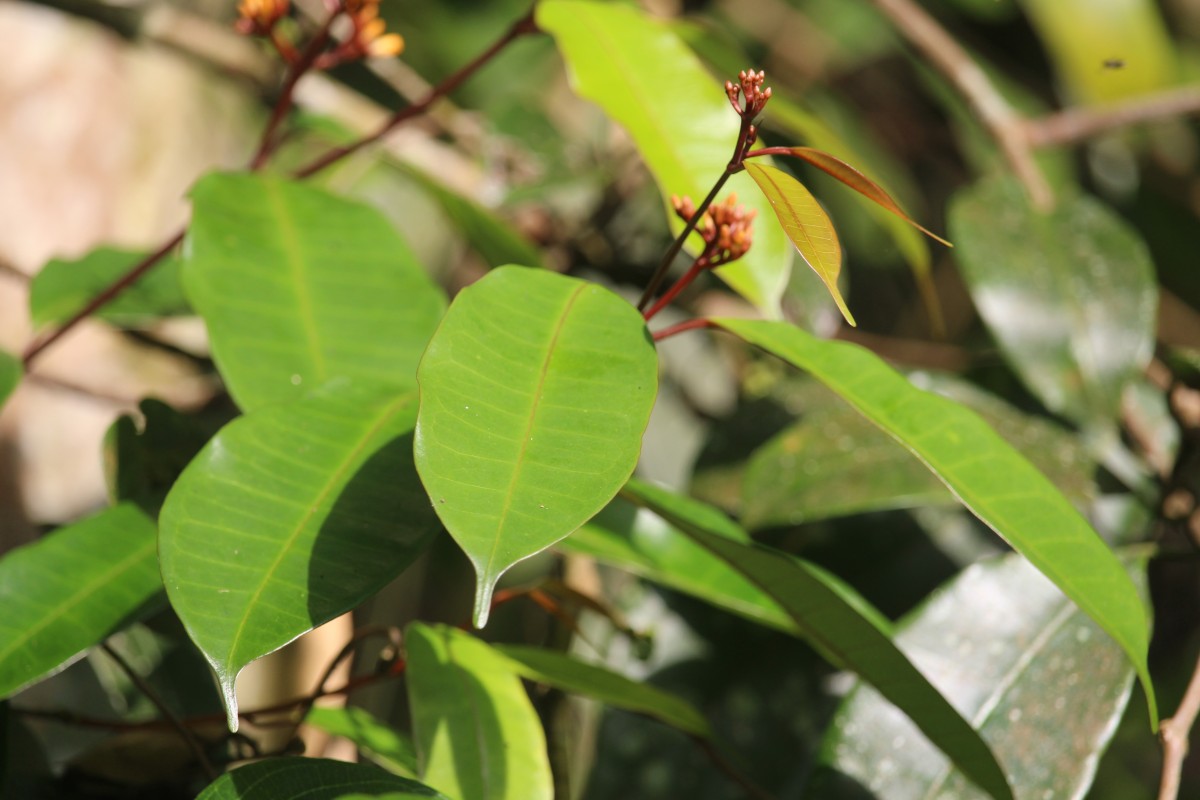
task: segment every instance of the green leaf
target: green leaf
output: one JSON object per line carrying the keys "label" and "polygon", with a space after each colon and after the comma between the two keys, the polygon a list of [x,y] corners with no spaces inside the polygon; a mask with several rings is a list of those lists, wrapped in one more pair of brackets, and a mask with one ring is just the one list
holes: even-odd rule
{"label": "green leaf", "polygon": [[565,654],[541,648],[515,645],[499,645],[494,648],[512,661],[514,671],[526,679],[565,691],[590,697],[611,706],[647,715],[688,733],[705,737],[711,734],[708,722],[692,705],[674,695],[650,685],[636,682],[608,669],[580,661]]}
{"label": "green leaf", "polygon": [[922,460],[972,512],[1041,570],[1120,644],[1136,668],[1147,696],[1153,726],[1157,728],[1157,712],[1146,660],[1149,636],[1145,609],[1124,568],[1087,522],[1043,475],[968,408],[916,388],[869,351],[852,344],[819,340],[799,329],[782,323],[721,319],[714,323],[819,379]]}
{"label": "green leaf", "polygon": [[[30,291],[30,312],[34,327],[40,327],[66,321],[145,258],[146,253],[101,247],[76,260],[53,259],[33,278]],[[96,316],[120,325],[135,325],[157,317],[191,313],[180,280],[180,260],[174,255],[169,255],[154,267],[142,278],[96,312]]]}
{"label": "green leaf", "polygon": [[530,266],[542,266],[543,260],[537,247],[514,231],[512,227],[494,215],[491,211],[472,200],[452,190],[432,176],[408,164],[398,163],[394,167],[411,178],[436,201],[471,246],[489,266],[496,267],[508,264],[522,264]]}
{"label": "green leaf", "polygon": [[404,383],[412,381],[417,362],[445,307],[442,293],[424,273],[406,244],[377,210],[309,186],[272,177],[237,174],[209,174],[192,190],[193,219],[185,245],[184,285],[189,298],[208,325],[214,359],[236,402],[247,412],[268,403],[295,399],[337,377]]}
{"label": "green leaf", "polygon": [[325,759],[293,757],[279,757],[247,764],[221,776],[202,791],[196,800],[367,800],[419,800],[423,798],[448,799],[427,786],[386,772],[374,766],[349,763]]}
{"label": "green leaf", "polygon": [[413,743],[398,731],[377,718],[365,709],[354,707],[335,708],[318,706],[311,709],[305,719],[305,723],[320,729],[335,736],[346,738],[354,744],[362,755],[392,773],[406,777],[416,778],[418,773],[417,757]]}
{"label": "green leaf", "polygon": [[4,404],[8,397],[18,385],[23,375],[23,370],[21,361],[8,353],[0,350],[0,408]]}
{"label": "green leaf", "polygon": [[981,182],[957,196],[950,206],[950,227],[958,246],[958,261],[976,307],[1013,369],[1049,409],[1080,422],[1109,422],[1117,417],[1123,386],[1143,370],[1153,353],[1157,299],[1156,279],[1147,249],[1136,232],[1100,203],[1082,195],[1063,197],[1051,215],[1034,212],[1018,182],[1006,179]]}
{"label": "green leaf", "polygon": [[509,567],[559,541],[600,510],[617,492],[634,469],[657,388],[657,356],[640,314],[622,299],[598,285],[540,270],[504,266],[458,294],[420,364],[421,407],[416,432],[416,466],[440,518],[473,563],[478,577],[474,617],[478,628],[486,623],[494,584]]}
{"label": "green leaf", "polygon": [[[1090,786],[1096,763],[1116,729],[1128,700],[1134,673],[1119,647],[1050,582],[1018,556],[1008,556],[969,567],[902,622],[895,641],[978,729],[1001,762],[1018,797],[1082,797]],[[890,800],[949,797],[971,800],[980,796],[889,702],[868,687],[860,687],[843,703],[826,738],[823,754],[833,768]],[[812,796],[831,796],[817,784]]]}
{"label": "green leaf", "polygon": [[763,546],[736,540],[745,535],[719,511],[694,501],[633,481],[622,494],[660,516],[741,573],[773,599],[791,616],[805,638],[836,666],[853,670],[904,711],[920,730],[980,786],[997,798],[1013,798],[1002,770],[977,733],[893,644],[881,615],[862,599],[819,567]]}
{"label": "green leaf", "polygon": [[[638,9],[626,5],[578,0],[545,0],[537,6],[537,26],[554,36],[566,61],[573,86],[581,96],[596,103],[631,135],[666,200],[672,195],[691,196],[698,204],[724,172],[738,139],[739,121],[720,85],[711,78],[697,58],[667,23],[652,20]],[[793,256],[783,232],[766,223],[769,204],[758,195],[748,177],[735,174],[728,185],[748,208],[759,210],[753,246],[746,257],[716,272],[724,281],[769,316],[778,317],[780,300],[788,281]],[[668,214],[675,231],[683,226],[672,214]]]}
{"label": "green leaf", "polygon": [[407,651],[407,687],[423,780],[454,798],[484,800],[551,800],[553,789],[543,729],[510,660],[470,634],[444,626],[429,627],[415,622],[407,628],[405,639]]}
{"label": "green leaf", "polygon": [[340,384],[298,402],[265,407],[227,425],[188,466],[169,494],[160,514],[159,556],[170,601],[188,632],[212,666],[222,690],[231,729],[237,730],[236,676],[245,665],[361,603],[409,565],[438,528],[413,468],[411,450],[417,400],[413,393]]}
{"label": "green leaf", "polygon": [[[755,622],[794,634],[799,632],[791,619],[774,601],[740,573],[665,523],[660,517],[640,510],[621,497],[617,497],[601,512],[556,546],[560,550],[592,557],[694,597]],[[739,540],[749,544],[749,536]]]}
{"label": "green leaf", "polygon": [[[871,511],[953,502],[953,495],[918,459],[864,416],[814,380],[801,387],[791,401],[801,410],[801,418],[754,452],[746,466],[742,482],[742,523],[751,530]],[[1059,426],[1025,414],[1001,400],[953,379],[920,375],[926,388],[971,407],[1008,442],[1018,449],[1072,500],[1089,500],[1094,493],[1091,475],[1095,466],[1086,455],[1077,437]]]}
{"label": "green leaf", "polygon": [[139,612],[148,611],[161,596],[162,582],[158,574],[154,524],[133,505],[121,505],[105,510],[90,518],[59,529],[33,543],[16,548],[0,559],[0,608],[5,609],[0,621],[0,697],[6,697],[68,665],[74,658],[133,620]]}
{"label": "green leaf", "polygon": [[842,261],[841,247],[831,221],[813,195],[797,180],[781,170],[753,162],[747,162],[745,168],[768,200],[781,225],[803,259],[825,284],[847,322],[852,326],[856,324],[840,292],[837,283]]}

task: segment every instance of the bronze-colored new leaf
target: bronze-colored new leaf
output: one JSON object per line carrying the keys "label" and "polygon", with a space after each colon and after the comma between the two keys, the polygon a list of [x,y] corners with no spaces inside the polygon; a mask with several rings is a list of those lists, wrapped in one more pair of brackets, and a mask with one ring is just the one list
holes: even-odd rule
{"label": "bronze-colored new leaf", "polygon": [[845,319],[852,327],[856,324],[837,285],[842,259],[841,247],[832,223],[814,196],[795,178],[774,167],[748,162],[744,167],[770,202],[781,225],[804,260],[824,282]]}

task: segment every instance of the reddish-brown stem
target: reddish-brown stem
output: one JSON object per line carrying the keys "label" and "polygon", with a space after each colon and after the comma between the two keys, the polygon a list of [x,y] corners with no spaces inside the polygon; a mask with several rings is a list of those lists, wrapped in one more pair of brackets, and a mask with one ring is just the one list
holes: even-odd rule
{"label": "reddish-brown stem", "polygon": [[155,251],[147,256],[119,279],[96,296],[64,323],[44,338],[34,341],[21,356],[26,372],[34,360],[48,347],[79,323],[110,302],[145,274],[181,242],[186,231],[181,229]]}
{"label": "reddish-brown stem", "polygon": [[769,147],[761,148],[750,151],[745,154],[744,159],[748,159],[774,155],[783,156],[793,156],[793,148],[778,146],[776,147]]}
{"label": "reddish-brown stem", "polygon": [[286,39],[279,35],[278,29],[273,27],[267,34],[270,42],[282,59],[290,66],[294,65],[300,57],[294,46]]}
{"label": "reddish-brown stem", "polygon": [[723,172],[682,230],[669,247],[638,301],[637,310],[643,311],[665,280],[674,259],[682,249],[684,244],[730,177],[743,169],[742,163],[752,127],[753,120],[747,116],[743,116],[734,153]]}
{"label": "reddish-brown stem", "polygon": [[423,113],[436,102],[452,92],[465,82],[511,43],[522,36],[538,31],[534,17],[534,9],[530,8],[528,13],[518,20],[498,39],[489,47],[472,60],[435,87],[421,100],[396,112],[376,131],[348,145],[333,149],[293,173],[298,178],[308,177],[326,168],[378,140],[409,119]]}
{"label": "reddish-brown stem", "polygon": [[[259,147],[249,164],[250,171],[257,171],[265,165],[277,147],[277,133],[293,104],[294,90],[299,81],[312,67],[325,48],[330,38],[330,30],[334,22],[342,12],[340,1],[330,13],[298,58],[288,59],[284,51],[280,49],[280,54],[291,64],[267,124],[262,134]],[[274,31],[271,40],[275,41]]]}
{"label": "reddish-brown stem", "polygon": [[696,318],[657,331],[652,334],[653,339],[656,343],[674,335],[688,331],[716,327],[710,320],[703,318]]}
{"label": "reddish-brown stem", "polygon": [[643,313],[643,318],[647,322],[668,305],[710,265],[706,254],[697,259],[685,274],[670,287],[650,308]]}

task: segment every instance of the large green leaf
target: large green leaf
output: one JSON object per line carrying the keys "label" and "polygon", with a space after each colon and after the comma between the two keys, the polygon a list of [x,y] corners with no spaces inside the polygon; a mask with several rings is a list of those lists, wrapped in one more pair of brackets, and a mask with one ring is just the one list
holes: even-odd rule
{"label": "large green leaf", "polygon": [[[742,524],[751,529],[793,524],[868,511],[953,502],[954,498],[941,481],[904,447],[818,382],[806,381],[791,399],[802,413],[798,420],[753,453],[742,478]],[[921,375],[928,389],[974,408],[1003,438],[1023,453],[1072,500],[1085,501],[1094,494],[1091,476],[1094,468],[1075,435],[1054,424],[1025,414],[1002,401],[957,380]]]}
{"label": "large green leaf", "polygon": [[313,726],[333,735],[346,738],[354,744],[362,755],[392,773],[406,777],[417,778],[418,770],[415,748],[411,740],[363,708],[353,707],[326,707],[316,706],[311,709],[305,718],[305,724]]}
{"label": "large green leaf", "polygon": [[407,687],[423,780],[456,800],[551,800],[553,789],[543,729],[511,661],[480,640],[464,632],[444,626],[429,627],[415,622],[407,628],[405,640],[407,652]]}
{"label": "large green leaf", "polygon": [[[695,55],[666,22],[655,21],[636,8],[627,5],[579,0],[546,0],[537,6],[537,24],[555,37],[567,63],[576,92],[594,102],[630,133],[665,197],[689,195],[698,204],[724,172],[738,138],[739,122],[720,85],[713,81]],[[716,272],[721,278],[769,316],[779,316],[779,301],[787,284],[793,256],[786,237],[778,227],[770,223],[769,205],[760,195],[747,175],[736,175],[728,184],[745,206],[759,210],[753,246],[745,258]]]}
{"label": "large green leaf", "polygon": [[[753,621],[791,633],[798,633],[795,623],[772,599],[739,572],[671,527],[659,517],[639,509],[618,496],[601,512],[556,546],[561,550],[592,557],[694,597]],[[749,544],[748,535],[741,540]]]}
{"label": "large green leaf", "polygon": [[134,618],[138,612],[148,610],[160,596],[162,584],[157,567],[154,524],[134,506],[125,504],[110,508],[90,518],[59,529],[37,541],[13,550],[0,559],[0,636],[0,697],[7,697],[31,683],[54,672]]}
{"label": "large green leaf", "polygon": [[21,361],[4,351],[0,351],[0,406],[1,408],[8,397],[20,382],[23,372]]}
{"label": "large green leaf", "polygon": [[[35,327],[64,322],[111,285],[144,258],[146,254],[104,247],[95,250],[76,260],[52,260],[33,278],[29,298],[31,318]],[[157,317],[190,313],[190,309],[180,281],[180,261],[172,254],[155,266],[152,270],[106,305],[97,311],[97,316],[117,324],[135,324]]]}
{"label": "large green leaf", "polygon": [[387,773],[377,767],[318,758],[283,757],[269,759],[245,765],[221,776],[202,791],[196,800],[365,800],[370,797],[376,800],[449,800],[445,796],[420,783]]}
{"label": "large green leaf", "polygon": [[459,294],[433,339],[420,366],[421,407],[416,432],[416,465],[438,515],[473,563],[478,577],[474,616],[477,627],[485,625],[495,582],[511,565],[554,544],[595,514],[614,496],[634,468],[657,389],[657,356],[640,315],[625,301],[598,285],[540,270],[504,266]]}
{"label": "large green leaf", "polygon": [[[1119,647],[1050,582],[1018,556],[1009,556],[969,567],[902,623],[895,641],[978,729],[1002,763],[1018,797],[1080,798],[1088,790],[1097,762],[1117,726],[1128,699],[1134,673]],[[897,709],[868,687],[860,687],[843,704],[827,737],[824,755],[833,768],[890,800],[940,798],[973,799],[981,796]],[[830,791],[814,786],[813,796],[834,797]]]}
{"label": "large green leaf", "polygon": [[279,648],[309,630],[358,605],[404,569],[422,550],[438,526],[412,466],[412,430],[416,414],[416,394],[340,383],[300,401],[266,407],[228,424],[185,470],[167,497],[160,516],[159,551],[163,577],[173,607],[216,673],[233,731],[237,728],[237,704],[234,686],[238,672],[248,663]]}
{"label": "large green leaf", "polygon": [[777,168],[748,161],[745,168],[769,202],[780,224],[803,259],[825,284],[846,321],[852,326],[856,324],[838,288],[838,279],[842,263],[842,251],[837,235],[828,216],[814,197],[799,181]]}
{"label": "large green leaf", "polygon": [[515,645],[501,645],[494,648],[512,661],[514,671],[526,679],[565,691],[590,697],[611,706],[647,715],[688,733],[708,737],[711,732],[705,718],[690,704],[678,697],[648,684],[638,683],[608,669],[580,661],[565,654],[541,648]]}
{"label": "large green leaf", "polygon": [[918,389],[869,351],[851,344],[818,339],[797,328],[782,323],[723,319],[714,322],[736,335],[818,378],[922,460],[972,512],[1025,556],[1107,631],[1123,648],[1137,670],[1147,696],[1152,720],[1156,727],[1157,711],[1146,661],[1149,636],[1146,612],[1136,589],[1118,560],[1086,521],[1042,474],[967,407]]}
{"label": "large green leaf", "polygon": [[233,397],[244,410],[299,397],[334,378],[343,377],[403,383],[412,381],[418,359],[444,308],[443,294],[423,272],[407,245],[377,210],[313,187],[272,177],[237,174],[210,174],[192,190],[193,220],[185,245],[184,283],[189,299],[208,325],[213,355]]}
{"label": "large green leaf", "polygon": [[1014,370],[1049,409],[1083,422],[1109,422],[1117,416],[1123,386],[1145,367],[1153,353],[1157,296],[1156,279],[1147,249],[1135,231],[1097,201],[1084,196],[1063,196],[1054,212],[1044,216],[1031,208],[1020,184],[1008,179],[995,179],[977,184],[956,197],[950,209],[950,230],[958,245],[958,260],[976,306]]}
{"label": "large green leaf", "polygon": [[907,714],[926,736],[980,786],[997,798],[1013,798],[1003,772],[979,735],[939,693],[892,642],[881,616],[853,591],[816,566],[765,547],[737,540],[745,535],[718,510],[633,480],[622,494],[659,515],[742,574],[773,599],[790,615],[804,636],[835,665],[855,671]]}

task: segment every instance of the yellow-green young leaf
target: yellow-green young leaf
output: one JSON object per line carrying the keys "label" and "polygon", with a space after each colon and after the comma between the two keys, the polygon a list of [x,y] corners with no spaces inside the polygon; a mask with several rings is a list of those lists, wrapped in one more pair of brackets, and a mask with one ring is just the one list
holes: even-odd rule
{"label": "yellow-green young leaf", "polygon": [[[713,80],[700,61],[668,23],[654,20],[637,8],[627,4],[578,0],[545,0],[537,6],[537,25],[555,38],[567,64],[573,87],[583,97],[596,103],[631,135],[666,200],[672,195],[689,196],[698,203],[722,175],[736,145],[740,123],[719,83]],[[753,246],[744,258],[716,271],[717,275],[769,317],[780,317],[780,301],[789,279],[793,256],[783,233],[771,225],[756,224]],[[758,209],[758,220],[766,220],[767,203],[754,192],[747,177],[735,174],[727,185],[747,207]],[[676,232],[683,224],[672,214],[668,216]]]}
{"label": "yellow-green young leaf", "polygon": [[361,755],[382,767],[392,774],[415,779],[419,773],[414,745],[407,737],[370,713],[365,709],[357,707],[317,707],[312,708],[305,718],[305,724],[313,726],[333,735],[347,739],[357,747]]}
{"label": "yellow-green young leaf", "polygon": [[4,351],[0,351],[0,408],[21,380],[23,370],[20,361]]}
{"label": "yellow-green young leaf", "polygon": [[787,235],[805,261],[825,284],[849,325],[856,324],[836,284],[841,269],[842,255],[841,247],[831,221],[814,196],[797,180],[779,169],[749,161],[745,167],[771,205],[774,212]]}
{"label": "yellow-green young leaf", "polygon": [[414,446],[417,469],[440,518],[473,563],[478,577],[474,618],[476,626],[486,625],[494,584],[511,565],[556,543],[592,517],[614,496],[635,468],[657,388],[657,356],[641,316],[629,303],[598,285],[546,271],[503,266],[459,293],[430,344],[417,372],[422,396]]}
{"label": "yellow-green young leaf", "polygon": [[414,623],[406,629],[407,687],[422,780],[455,800],[550,800],[554,794],[544,731],[511,660],[474,636],[447,626],[430,626]]}
{"label": "yellow-green young leaf", "polygon": [[821,340],[793,326],[781,323],[720,318],[715,324],[816,377],[922,460],[975,515],[1027,558],[1098,623],[1121,646],[1137,670],[1147,697],[1153,726],[1157,728],[1157,711],[1147,663],[1149,628],[1143,601],[1122,565],[1091,526],[1049,480],[970,409],[918,388],[869,351],[848,343]]}

